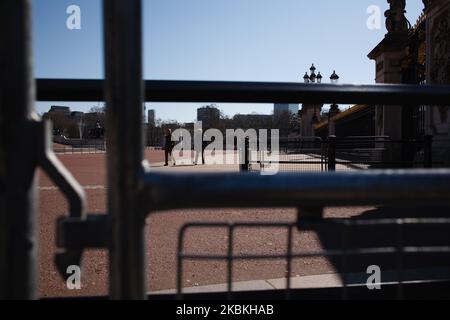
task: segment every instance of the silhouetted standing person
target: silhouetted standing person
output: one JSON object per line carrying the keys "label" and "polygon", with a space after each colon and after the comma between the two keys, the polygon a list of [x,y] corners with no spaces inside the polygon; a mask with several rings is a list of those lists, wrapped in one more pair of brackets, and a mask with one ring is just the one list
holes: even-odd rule
{"label": "silhouetted standing person", "polygon": [[171,129],[166,129],[165,134],[165,166],[168,166],[169,154],[172,160],[173,159],[172,152],[174,146],[174,142],[172,140],[172,134]]}
{"label": "silhouetted standing person", "polygon": [[207,141],[202,141],[202,164],[205,165],[205,150],[208,144]]}
{"label": "silhouetted standing person", "polygon": [[200,164],[199,163],[199,157],[201,157],[202,161],[201,160],[202,164],[205,164],[205,160],[204,153],[207,144],[203,139],[203,133],[201,129],[198,129],[195,133],[194,139],[195,139],[194,145],[195,151],[195,156],[194,165]]}

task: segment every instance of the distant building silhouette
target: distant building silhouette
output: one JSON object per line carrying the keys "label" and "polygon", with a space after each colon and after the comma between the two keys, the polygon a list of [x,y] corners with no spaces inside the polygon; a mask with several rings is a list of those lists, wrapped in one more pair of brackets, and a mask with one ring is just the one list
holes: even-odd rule
{"label": "distant building silhouette", "polygon": [[154,109],[150,109],[149,111],[148,109],[147,121],[150,126],[155,126],[156,123],[155,118],[155,111]]}
{"label": "distant building silhouette", "polygon": [[104,126],[105,120],[105,116],[104,112],[90,112],[86,113],[79,111],[71,111],[70,107],[64,106],[51,106],[48,112],[44,113],[43,118],[51,120],[53,124],[53,135],[57,136],[62,135],[66,136],[68,138],[103,138],[105,130]]}
{"label": "distant building silhouette", "polygon": [[70,107],[64,106],[51,106],[50,110],[47,112],[52,113],[57,113],[62,114],[68,116],[69,116],[71,112]]}
{"label": "distant building silhouette", "polygon": [[295,115],[298,114],[299,108],[299,104],[274,104],[274,116],[276,119],[280,117],[282,115],[287,112],[291,114],[291,115]]}
{"label": "distant building silhouette", "polygon": [[208,128],[215,127],[219,123],[220,117],[220,110],[216,107],[213,105],[208,105],[210,106],[205,106],[197,109],[197,121],[202,121],[202,124],[203,128]]}
{"label": "distant building silhouette", "polygon": [[268,129],[272,128],[273,121],[272,119],[272,115],[256,114],[238,114],[233,117],[232,121],[231,126],[236,129],[236,128],[249,129],[249,128],[256,129]]}

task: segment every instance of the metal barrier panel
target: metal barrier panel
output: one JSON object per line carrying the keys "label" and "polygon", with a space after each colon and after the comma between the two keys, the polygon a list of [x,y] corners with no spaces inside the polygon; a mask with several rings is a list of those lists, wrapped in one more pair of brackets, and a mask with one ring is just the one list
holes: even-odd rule
{"label": "metal barrier panel", "polygon": [[[312,139],[280,139],[279,172],[310,172],[333,171],[345,171],[396,168],[421,168],[448,167],[450,163],[433,161],[432,151],[433,137],[428,135],[422,140],[392,140],[387,137],[339,137],[331,136],[323,142],[320,138]],[[248,150],[254,156],[250,160],[250,171],[263,172],[266,164],[270,164],[270,156],[266,156],[267,150],[261,150],[256,151]]]}
{"label": "metal barrier panel", "polygon": [[336,162],[338,165],[338,170],[355,170],[379,168],[423,168],[442,167],[449,164],[442,162],[432,162],[432,136],[426,136],[421,140],[393,140],[386,138],[366,138],[362,137],[354,138],[338,138],[336,141]]}
{"label": "metal barrier panel", "polygon": [[[388,218],[379,219],[375,218],[339,219],[325,219],[321,220],[304,218],[294,223],[269,222],[209,223],[189,223],[184,225],[179,232],[177,255],[177,298],[184,298],[182,283],[184,262],[191,261],[226,261],[227,294],[229,299],[235,296],[232,285],[234,262],[266,260],[285,261],[286,274],[285,279],[284,298],[288,299],[292,298],[292,274],[295,261],[304,258],[327,257],[342,276],[342,286],[339,290],[341,299],[350,299],[348,286],[367,285],[359,280],[350,278],[350,273],[358,271],[364,274],[374,257],[384,273],[390,272],[390,282],[398,283],[395,294],[391,296],[386,294],[385,298],[402,299],[409,293],[409,284],[414,283],[424,283],[430,280],[411,271],[418,267],[431,266],[435,268],[448,268],[450,260],[450,239],[447,235],[450,225],[450,218]],[[274,253],[250,253],[237,249],[235,244],[239,238],[236,234],[241,228],[247,232],[258,228],[271,229],[275,231],[284,231],[280,237],[286,237],[285,248]],[[203,252],[191,251],[185,247],[186,234],[191,230],[201,231],[210,228],[227,230],[227,253]],[[325,250],[303,250],[297,245],[299,233],[306,231],[316,231]],[[444,276],[437,276],[431,281],[450,281],[450,272]],[[417,233],[423,234],[428,239],[417,238]],[[428,273],[425,277],[433,277]],[[382,233],[382,237],[375,236]]]}
{"label": "metal barrier panel", "polygon": [[[318,137],[305,137],[300,139],[290,139],[284,138],[279,140],[279,159],[278,163],[280,172],[321,172],[327,170],[327,144]],[[271,160],[270,153],[269,153],[261,148],[256,151],[251,150],[250,154],[254,156],[250,160],[251,171],[264,171],[265,165],[270,165]]]}
{"label": "metal barrier panel", "polygon": [[53,151],[57,154],[94,154],[105,153],[106,151],[104,145],[96,144],[98,145],[74,145],[68,146],[64,145],[61,147],[62,146],[53,147]]}
{"label": "metal barrier panel", "polygon": [[31,9],[29,0],[5,0],[0,2],[0,94],[0,117],[9,120],[2,122],[0,137],[4,153],[5,175],[5,199],[4,209],[0,213],[0,233],[3,238],[0,247],[0,298],[7,299],[31,299],[36,297],[36,280],[35,197],[35,168],[37,163],[36,154],[33,149],[37,147],[28,137],[32,132],[33,128],[29,121],[33,118],[34,86],[32,71],[31,38]]}

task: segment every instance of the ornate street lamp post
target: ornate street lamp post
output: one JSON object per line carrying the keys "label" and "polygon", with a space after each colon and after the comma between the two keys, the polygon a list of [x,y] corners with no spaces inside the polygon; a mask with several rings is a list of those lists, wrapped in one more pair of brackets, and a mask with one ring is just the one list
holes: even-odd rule
{"label": "ornate street lamp post", "polygon": [[[337,104],[332,104],[330,107],[328,114],[328,131],[330,136],[336,134],[335,131],[335,122],[333,118],[336,115],[340,112],[339,107]],[[334,70],[333,73],[330,77],[330,80],[332,84],[336,84],[338,83],[339,77]]]}
{"label": "ornate street lamp post", "polygon": [[[323,105],[303,105],[302,112],[302,129],[302,135],[307,136],[314,135],[314,126],[320,122],[320,111]],[[310,73],[306,72],[303,77],[304,83],[311,84],[315,83],[320,84],[322,83],[323,77],[319,71],[316,75],[316,68],[314,64],[310,68]],[[339,113],[339,109],[337,105],[333,104],[330,109],[330,112],[328,118],[330,126],[330,120],[335,114]],[[337,84],[339,77],[334,70],[333,73],[330,77],[331,83]],[[329,132],[334,132],[334,125],[333,128],[329,128]]]}
{"label": "ornate street lamp post", "polygon": [[314,65],[313,63],[310,69],[310,77],[309,75],[310,81],[311,83],[315,83],[316,81],[316,77],[317,77],[315,73],[316,67]]}
{"label": "ornate street lamp post", "polygon": [[337,104],[332,104],[330,107],[328,114],[328,129],[329,135],[335,135],[335,122],[333,118],[336,115],[340,112],[339,107]]}
{"label": "ornate street lamp post", "polygon": [[319,117],[317,116],[317,112],[315,109],[314,112],[313,116],[311,120],[311,125],[313,126],[319,123]]}

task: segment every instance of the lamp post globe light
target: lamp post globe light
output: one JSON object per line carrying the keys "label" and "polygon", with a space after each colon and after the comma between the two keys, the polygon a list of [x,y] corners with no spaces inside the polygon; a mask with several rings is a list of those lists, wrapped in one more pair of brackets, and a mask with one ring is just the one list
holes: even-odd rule
{"label": "lamp post globe light", "polygon": [[323,78],[320,72],[318,72],[317,79],[317,83],[319,83],[319,85],[322,81],[322,77]]}
{"label": "lamp post globe light", "polygon": [[319,85],[322,81],[323,77],[319,71],[316,75],[316,68],[313,63],[312,66],[310,68],[310,72],[309,76],[307,72],[306,71],[304,77],[303,75],[304,83],[319,83]]}
{"label": "lamp post globe light", "polygon": [[[338,113],[340,112],[339,107],[337,104],[332,104],[330,107],[329,114],[328,116],[329,120]],[[336,74],[335,69],[330,77],[330,80],[332,84],[337,84],[340,77]]]}
{"label": "lamp post globe light", "polygon": [[333,73],[330,77],[330,79],[332,84],[337,84],[339,79],[339,77],[334,70]]}
{"label": "lamp post globe light", "polygon": [[307,73],[306,71],[305,74],[303,78],[305,83],[309,83],[310,82],[310,78],[308,74]]}
{"label": "lamp post globe light", "polygon": [[[310,68],[310,72],[309,76],[307,72],[306,71],[303,77],[305,83],[321,83],[323,78],[323,77],[319,71],[316,75],[316,72],[315,74],[316,68],[313,63]],[[337,75],[335,69],[330,77],[330,80],[332,84],[337,84],[340,77]]]}

